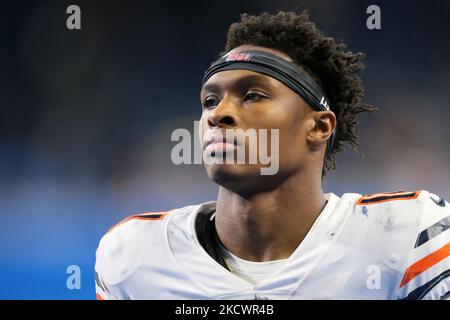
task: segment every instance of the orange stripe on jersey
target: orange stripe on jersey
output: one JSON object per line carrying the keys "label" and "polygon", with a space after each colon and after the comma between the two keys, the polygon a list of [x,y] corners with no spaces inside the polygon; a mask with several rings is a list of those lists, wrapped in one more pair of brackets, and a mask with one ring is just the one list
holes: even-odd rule
{"label": "orange stripe on jersey", "polygon": [[413,264],[406,270],[401,283],[400,286],[401,287],[412,280],[417,276],[436,264],[442,260],[450,256],[450,243],[447,244]]}
{"label": "orange stripe on jersey", "polygon": [[96,293],[96,300],[105,300],[100,294]]}
{"label": "orange stripe on jersey", "polygon": [[420,191],[411,192],[399,191],[398,192],[382,193],[373,194],[365,195],[361,197],[356,201],[356,205],[368,205],[386,202],[389,201],[404,200],[408,200],[415,199],[419,196],[420,192]]}
{"label": "orange stripe on jersey", "polygon": [[163,220],[167,214],[168,214],[175,209],[165,212],[150,212],[133,215],[124,219],[110,228],[107,232],[108,233],[109,233],[114,229],[123,224],[131,220]]}

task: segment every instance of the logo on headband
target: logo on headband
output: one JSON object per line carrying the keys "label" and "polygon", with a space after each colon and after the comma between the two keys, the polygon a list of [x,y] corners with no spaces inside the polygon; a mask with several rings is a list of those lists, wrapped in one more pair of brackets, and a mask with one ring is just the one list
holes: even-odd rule
{"label": "logo on headband", "polygon": [[325,109],[330,110],[330,108],[326,100],[325,101],[325,97],[322,97],[320,102],[320,106],[321,104]]}
{"label": "logo on headband", "polygon": [[247,61],[250,59],[251,55],[250,53],[245,53],[233,52],[228,54],[226,60],[227,62],[232,61]]}

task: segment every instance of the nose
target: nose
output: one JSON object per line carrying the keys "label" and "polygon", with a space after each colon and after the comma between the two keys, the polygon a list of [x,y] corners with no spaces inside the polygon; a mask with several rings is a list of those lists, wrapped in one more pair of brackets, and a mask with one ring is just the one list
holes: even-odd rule
{"label": "nose", "polygon": [[236,125],[236,118],[234,114],[235,108],[231,102],[224,98],[210,113],[207,118],[207,122],[209,127],[232,127]]}

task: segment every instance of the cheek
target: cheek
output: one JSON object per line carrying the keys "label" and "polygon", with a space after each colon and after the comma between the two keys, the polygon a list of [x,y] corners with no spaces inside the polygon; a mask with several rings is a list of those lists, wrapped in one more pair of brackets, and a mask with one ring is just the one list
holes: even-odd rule
{"label": "cheek", "polygon": [[305,116],[302,112],[302,107],[297,104],[292,105],[284,105],[284,108],[276,110],[277,114],[272,114],[271,116],[273,120],[272,125],[273,128],[279,128],[279,146],[280,166],[289,169],[287,168],[297,167],[299,162],[301,162],[302,157],[305,153],[306,143],[306,137],[304,127],[304,118]]}
{"label": "cheek", "polygon": [[294,145],[298,145],[302,138],[302,129],[301,125],[303,117],[301,106],[298,105],[298,102],[294,103],[288,99],[272,102],[257,110],[252,110],[251,119],[250,123],[252,123],[254,128],[279,129],[279,139],[280,153],[286,149],[291,149]]}
{"label": "cheek", "polygon": [[272,108],[266,113],[264,117],[267,122],[265,127],[270,128],[275,128],[279,129],[280,144],[286,144],[290,145],[296,143],[301,137],[302,127],[301,129],[302,118],[301,109],[297,106],[290,106],[285,104],[277,107]]}

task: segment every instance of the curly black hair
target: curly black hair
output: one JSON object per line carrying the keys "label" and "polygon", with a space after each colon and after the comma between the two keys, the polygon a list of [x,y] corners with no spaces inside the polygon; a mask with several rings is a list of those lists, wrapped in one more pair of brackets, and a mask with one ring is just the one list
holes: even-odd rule
{"label": "curly black hair", "polygon": [[364,92],[360,78],[357,74],[365,67],[362,61],[365,55],[361,52],[355,53],[346,50],[345,44],[323,34],[309,18],[309,12],[305,10],[301,13],[281,11],[276,14],[263,13],[259,15],[242,14],[240,21],[234,23],[229,27],[226,46],[221,55],[241,45],[252,45],[261,46],[277,50],[286,54],[296,63],[300,65],[316,79],[330,101],[331,108],[337,118],[337,129],[334,143],[330,151],[326,154],[322,171],[322,177],[331,169],[336,169],[336,162],[335,157],[337,153],[345,150],[343,141],[347,141],[358,155],[363,156],[358,150],[358,126],[357,114],[362,112],[375,113],[378,109],[372,106],[362,103]]}

